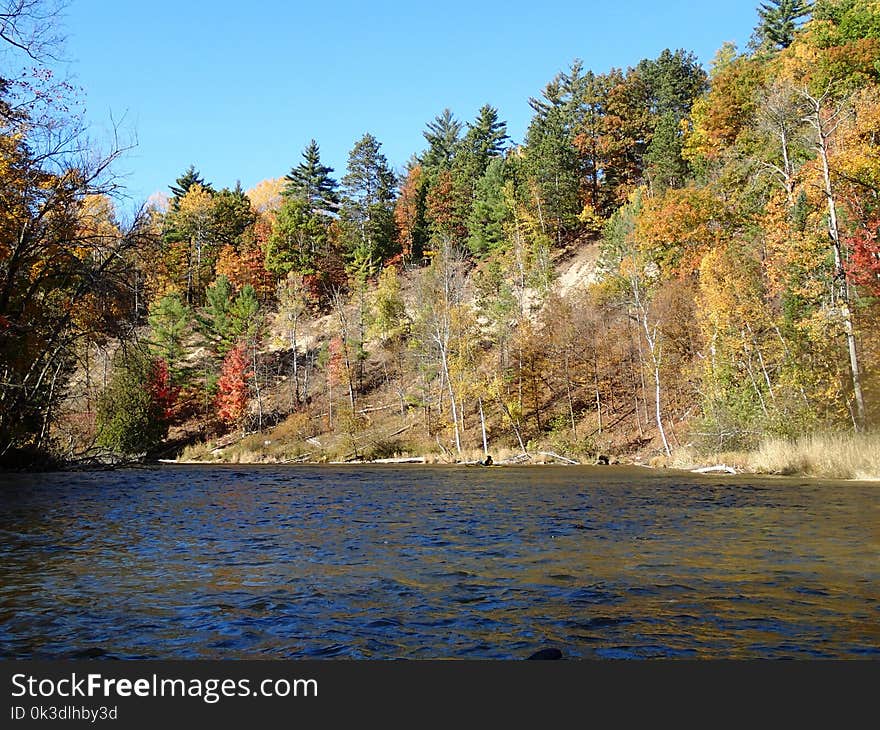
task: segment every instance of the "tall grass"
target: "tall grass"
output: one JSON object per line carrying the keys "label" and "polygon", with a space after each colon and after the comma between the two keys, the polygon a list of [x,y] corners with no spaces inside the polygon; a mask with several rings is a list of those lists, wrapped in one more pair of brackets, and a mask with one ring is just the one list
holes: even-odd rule
{"label": "tall grass", "polygon": [[755,472],[788,475],[805,475],[828,478],[859,479],[871,479],[880,480],[880,433],[857,434],[853,433],[816,433],[793,440],[781,439],[767,439],[747,457],[748,469]]}

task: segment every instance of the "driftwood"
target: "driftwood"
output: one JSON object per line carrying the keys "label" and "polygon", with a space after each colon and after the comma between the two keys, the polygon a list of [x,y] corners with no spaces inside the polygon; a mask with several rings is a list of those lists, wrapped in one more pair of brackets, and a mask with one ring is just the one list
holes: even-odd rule
{"label": "driftwood", "polygon": [[545,456],[558,460],[564,463],[572,465],[577,465],[581,463],[579,461],[562,456],[553,452],[537,452],[538,455]]}
{"label": "driftwood", "polygon": [[738,474],[737,470],[733,467],[723,464],[721,465],[709,466],[691,470],[694,473],[706,474],[709,473],[717,473]]}

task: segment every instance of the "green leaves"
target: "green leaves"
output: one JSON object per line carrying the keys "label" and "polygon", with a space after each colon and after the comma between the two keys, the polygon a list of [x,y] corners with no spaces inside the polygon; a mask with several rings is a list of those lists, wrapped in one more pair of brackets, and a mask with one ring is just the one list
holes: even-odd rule
{"label": "green leaves", "polygon": [[337,191],[337,181],[330,176],[334,169],[321,163],[319,146],[313,138],[302,154],[303,160],[284,177],[288,183],[282,192],[282,196],[295,198],[305,204],[306,209],[311,216],[318,213],[331,217],[338,210],[339,198]]}

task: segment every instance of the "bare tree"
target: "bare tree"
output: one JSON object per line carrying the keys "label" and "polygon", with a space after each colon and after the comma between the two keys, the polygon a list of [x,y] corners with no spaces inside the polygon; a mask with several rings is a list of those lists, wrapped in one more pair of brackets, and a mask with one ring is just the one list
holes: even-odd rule
{"label": "bare tree", "polygon": [[846,338],[855,404],[855,424],[857,429],[864,428],[866,412],[859,359],[851,309],[851,295],[845,267],[846,261],[838,224],[837,208],[829,158],[830,141],[841,123],[852,112],[848,99],[836,103],[829,88],[818,97],[811,94],[805,87],[799,92],[807,105],[807,112],[803,119],[812,127],[814,146],[822,165],[823,179],[823,192],[828,206],[828,232],[834,258],[834,272],[833,305],[839,307],[843,330]]}

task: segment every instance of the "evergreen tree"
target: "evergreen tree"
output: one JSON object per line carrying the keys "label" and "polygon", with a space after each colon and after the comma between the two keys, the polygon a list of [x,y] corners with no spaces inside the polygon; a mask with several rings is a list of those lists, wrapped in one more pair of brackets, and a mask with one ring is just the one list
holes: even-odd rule
{"label": "evergreen tree", "polygon": [[171,293],[154,302],[150,307],[148,319],[152,332],[151,340],[154,353],[166,362],[171,374],[173,383],[179,384],[182,380],[183,374],[181,366],[184,356],[184,341],[189,327],[190,313],[179,294]]}
{"label": "evergreen tree", "polygon": [[318,212],[330,216],[338,211],[339,197],[337,193],[337,181],[330,176],[334,169],[321,163],[319,146],[313,138],[302,154],[303,160],[284,177],[287,183],[281,194],[286,197],[297,197],[306,203],[308,210],[312,213]]}
{"label": "evergreen tree", "polygon": [[472,253],[477,256],[496,251],[504,246],[506,239],[505,225],[512,212],[505,192],[504,160],[496,157],[489,165],[483,177],[477,183],[474,202],[468,221],[469,240],[468,245]]}
{"label": "evergreen tree", "polygon": [[576,225],[578,215],[581,211],[579,162],[573,145],[569,117],[563,105],[552,105],[544,115],[540,113],[534,117],[527,133],[526,153],[523,166],[527,176],[526,184],[520,190],[529,206],[535,211],[542,232],[554,236],[559,244],[564,233]]}
{"label": "evergreen tree", "polygon": [[473,124],[468,123],[468,129],[459,146],[459,150],[453,163],[452,173],[453,183],[458,192],[456,199],[460,204],[460,209],[455,212],[461,221],[467,221],[471,213],[478,183],[486,172],[491,161],[503,154],[505,144],[509,139],[506,132],[506,122],[498,120],[498,111],[489,105],[484,105],[480,110],[477,118]]}
{"label": "evergreen tree", "polygon": [[167,383],[161,382],[165,370],[143,352],[133,348],[124,348],[114,359],[114,368],[110,382],[99,400],[97,411],[98,444],[122,455],[133,455],[145,453],[160,443],[167,436],[169,410],[166,398],[158,397],[161,389],[167,389]]}
{"label": "evergreen tree", "polygon": [[240,182],[236,182],[236,186],[232,190],[225,188],[215,195],[214,202],[214,209],[215,221],[214,232],[217,245],[229,244],[237,247],[240,242],[242,234],[256,221],[256,216],[253,211],[250,200],[241,187]]}
{"label": "evergreen tree", "polygon": [[370,134],[366,134],[355,145],[349,155],[347,175],[342,179],[344,197],[341,210],[346,240],[346,252],[350,261],[378,265],[398,251],[395,233],[394,211],[396,176],[390,168],[384,154],[380,152],[381,144]]}
{"label": "evergreen tree", "polygon": [[227,277],[221,275],[217,277],[213,285],[206,289],[205,295],[206,299],[204,313],[198,316],[198,321],[203,336],[208,340],[211,351],[217,356],[222,358],[235,343],[233,338],[230,311],[232,307],[232,288]]}
{"label": "evergreen tree", "polygon": [[316,273],[317,263],[328,239],[327,218],[322,215],[311,212],[306,202],[297,197],[287,197],[279,210],[270,236],[265,249],[265,265],[267,270],[276,274],[285,275],[292,271],[305,275]]}
{"label": "evergreen tree", "polygon": [[760,22],[755,32],[758,43],[776,49],[785,49],[793,42],[796,31],[803,20],[811,13],[812,5],[806,0],[769,0],[758,7],[757,11],[760,18]]}
{"label": "evergreen tree", "polygon": [[681,155],[682,150],[681,133],[673,113],[668,112],[662,116],[655,129],[653,137],[648,147],[645,157],[647,175],[655,192],[659,192],[670,187],[679,187],[683,185],[687,176],[688,168]]}
{"label": "evergreen tree", "polygon": [[171,209],[176,211],[181,200],[189,191],[192,186],[197,184],[210,193],[214,192],[212,185],[204,180],[194,165],[191,164],[188,168],[176,181],[170,188],[172,195],[170,202]]}
{"label": "evergreen tree", "polygon": [[503,154],[506,144],[509,140],[506,122],[498,119],[498,110],[487,104],[480,108],[477,118],[473,124],[468,123],[468,129],[463,140],[463,146],[467,153],[476,160],[476,171],[480,176],[485,172],[491,160]]}
{"label": "evergreen tree", "polygon": [[655,60],[643,59],[636,67],[633,73],[633,84],[638,84],[644,95],[642,102],[652,119],[652,126],[656,125],[665,114],[672,114],[676,122],[688,117],[694,101],[707,90],[707,76],[694,53],[679,49],[674,52],[666,48]]}
{"label": "evergreen tree", "polygon": [[427,130],[422,133],[429,145],[421,160],[422,165],[429,170],[449,169],[458,150],[462,128],[462,123],[455,119],[451,111],[447,108],[431,122],[427,123]]}

